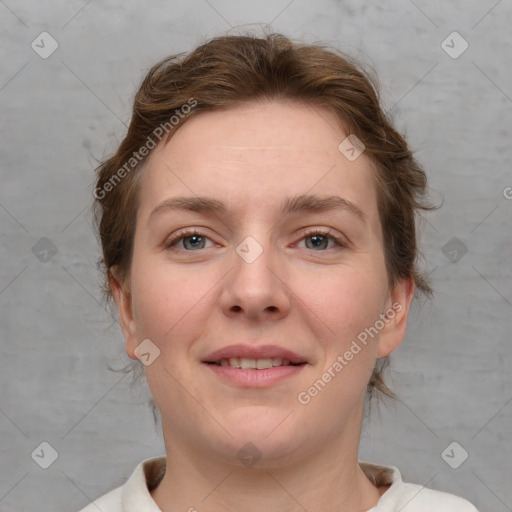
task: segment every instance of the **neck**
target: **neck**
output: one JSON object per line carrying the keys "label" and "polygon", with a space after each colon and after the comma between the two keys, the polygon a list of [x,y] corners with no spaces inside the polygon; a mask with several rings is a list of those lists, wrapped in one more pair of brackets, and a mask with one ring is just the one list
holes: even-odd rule
{"label": "neck", "polygon": [[323,441],[319,450],[312,449],[310,454],[287,465],[269,465],[259,468],[257,463],[251,468],[246,468],[234,463],[219,462],[218,458],[206,457],[204,451],[178,441],[175,431],[171,436],[162,421],[166,441],[167,465],[165,476],[157,487],[150,493],[161,510],[168,512],[195,510],[202,512],[238,511],[251,512],[269,511],[290,512],[300,510],[321,510],[325,512],[365,512],[375,506],[385,489],[378,489],[366,476],[358,464],[358,451],[360,424],[347,428],[343,434],[329,442]]}

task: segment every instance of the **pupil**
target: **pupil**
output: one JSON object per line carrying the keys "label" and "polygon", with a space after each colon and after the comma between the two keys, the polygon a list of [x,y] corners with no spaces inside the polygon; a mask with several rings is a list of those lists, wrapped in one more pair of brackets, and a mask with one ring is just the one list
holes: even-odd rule
{"label": "pupil", "polygon": [[322,236],[324,235],[312,235],[311,238],[312,241],[315,248],[316,247],[325,246],[325,242],[327,239]]}
{"label": "pupil", "polygon": [[197,242],[201,240],[202,238],[201,236],[193,235],[188,237],[189,241],[190,242],[191,242],[192,247],[196,248],[198,247]]}

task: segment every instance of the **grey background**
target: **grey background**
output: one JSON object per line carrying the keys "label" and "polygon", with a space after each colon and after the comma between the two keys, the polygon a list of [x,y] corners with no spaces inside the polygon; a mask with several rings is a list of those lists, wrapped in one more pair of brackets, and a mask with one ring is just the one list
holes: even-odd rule
{"label": "grey background", "polygon": [[[319,41],[334,45],[373,66],[381,81],[384,104],[428,171],[434,201],[444,201],[441,210],[427,215],[421,225],[422,268],[430,272],[437,295],[432,303],[414,305],[405,341],[392,357],[392,371],[386,379],[402,400],[373,412],[364,424],[359,458],[398,467],[406,480],[467,497],[482,511],[512,511],[511,429],[512,420],[511,357],[511,201],[506,187],[512,186],[511,159],[512,70],[510,65],[512,8],[511,1],[393,1],[383,2],[290,0],[245,2],[231,0],[151,1],[59,1],[49,2],[0,0],[1,46],[0,92],[1,160],[0,219],[1,225],[0,309],[1,329],[0,387],[0,511],[76,511],[100,495],[123,483],[140,460],[164,453],[160,430],[154,426],[145,385],[131,385],[129,376],[108,370],[108,364],[119,368],[128,362],[120,329],[101,304],[96,262],[100,252],[91,227],[93,167],[119,144],[129,120],[133,94],[148,68],[165,55],[190,50],[210,37],[269,25],[276,31],[310,42]],[[440,454],[454,440],[470,455],[456,470],[449,467]],[[469,43],[469,48],[455,60],[440,45],[455,30]],[[44,60],[30,46],[46,30],[60,45],[53,54]],[[46,440],[59,456],[47,470],[35,463],[49,457],[50,449],[35,449]],[[39,239],[49,238],[58,252],[42,252],[50,243]],[[464,453],[457,446],[451,459],[457,460]]]}

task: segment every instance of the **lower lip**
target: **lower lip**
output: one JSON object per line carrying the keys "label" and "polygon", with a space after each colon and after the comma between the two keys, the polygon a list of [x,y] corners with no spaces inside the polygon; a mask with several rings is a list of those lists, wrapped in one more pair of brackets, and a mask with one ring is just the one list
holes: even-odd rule
{"label": "lower lip", "polygon": [[299,374],[306,365],[304,364],[297,366],[285,366],[273,367],[265,369],[242,369],[229,366],[224,366],[204,363],[220,377],[239,386],[246,387],[262,387],[269,386],[286,379]]}

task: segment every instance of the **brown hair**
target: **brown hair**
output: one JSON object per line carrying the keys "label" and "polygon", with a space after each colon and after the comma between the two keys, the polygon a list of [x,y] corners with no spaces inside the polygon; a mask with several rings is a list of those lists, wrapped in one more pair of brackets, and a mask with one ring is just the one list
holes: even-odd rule
{"label": "brown hair", "polygon": [[[119,278],[128,284],[138,203],[137,194],[143,164],[147,158],[141,149],[165,131],[165,143],[186,120],[202,111],[231,106],[259,99],[290,99],[328,108],[338,116],[343,125],[365,145],[365,153],[373,163],[379,213],[384,243],[384,252],[389,284],[393,286],[401,278],[412,277],[416,289],[431,298],[432,290],[427,280],[417,269],[418,249],[415,223],[417,210],[432,210],[436,207],[423,203],[427,187],[426,175],[413,157],[404,138],[396,131],[380,106],[377,82],[356,63],[338,51],[322,46],[297,43],[279,34],[269,34],[261,38],[250,36],[222,36],[210,40],[187,55],[180,54],[165,58],[151,68],[135,96],[131,121],[126,136],[113,156],[102,162],[97,169],[94,211],[103,253],[100,263],[104,274],[104,296],[108,302],[112,297],[110,283],[112,267],[117,266]],[[375,389],[390,397],[397,397],[384,383],[382,372],[389,358],[379,359],[366,389],[371,399]],[[195,106],[191,112],[183,107],[188,104]]]}

